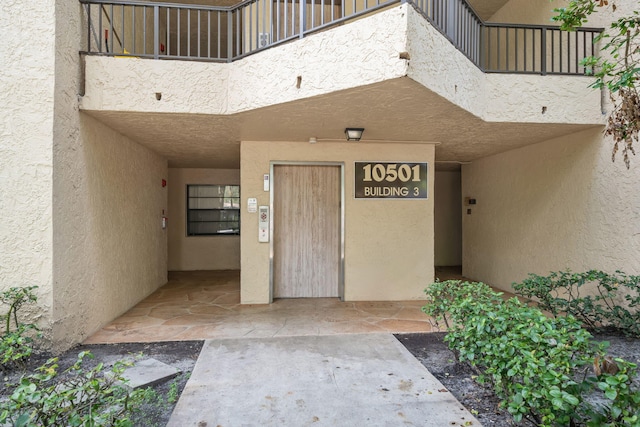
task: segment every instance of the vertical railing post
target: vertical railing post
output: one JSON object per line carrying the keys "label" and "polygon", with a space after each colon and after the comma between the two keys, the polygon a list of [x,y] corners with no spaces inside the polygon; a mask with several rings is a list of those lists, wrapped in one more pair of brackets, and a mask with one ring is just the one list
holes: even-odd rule
{"label": "vertical railing post", "polygon": [[488,49],[485,49],[485,32],[486,28],[482,23],[479,27],[478,47],[479,49],[479,64],[481,71],[485,72],[486,68],[486,57]]}
{"label": "vertical railing post", "polygon": [[299,38],[303,39],[306,26],[306,0],[298,0],[300,5],[299,22],[299,29],[300,35],[299,33]]}
{"label": "vertical railing post", "polygon": [[540,51],[541,59],[541,75],[546,75],[547,73],[546,64],[547,60],[546,55],[547,57],[546,44],[546,39],[547,27],[543,25],[541,35],[541,47]]}
{"label": "vertical railing post", "polygon": [[158,5],[154,5],[154,10],[153,8],[154,14],[154,59],[159,59],[159,46],[160,42],[159,37],[159,7]]}
{"label": "vertical railing post", "polygon": [[98,52],[101,53],[103,52],[103,24],[102,26],[103,20],[103,6],[99,4],[98,9],[98,41],[99,39],[98,46]]}
{"label": "vertical railing post", "polygon": [[85,4],[85,8],[87,16],[87,52],[91,52],[91,5],[89,4]]}
{"label": "vertical railing post", "polygon": [[[232,17],[233,13],[233,9],[227,12],[227,62],[232,62],[233,52],[233,30],[232,26],[233,22]],[[240,9],[235,9],[238,10]]]}
{"label": "vertical railing post", "polygon": [[458,42],[456,35],[456,20],[457,2],[454,0],[449,0],[445,3],[446,17],[446,33],[450,38],[455,46],[457,46]]}

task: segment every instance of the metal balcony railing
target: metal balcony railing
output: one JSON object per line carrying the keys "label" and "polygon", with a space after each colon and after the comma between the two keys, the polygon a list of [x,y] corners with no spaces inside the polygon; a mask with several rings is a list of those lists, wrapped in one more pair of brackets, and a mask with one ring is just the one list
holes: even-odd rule
{"label": "metal balcony railing", "polygon": [[160,3],[144,1],[80,0],[84,4],[86,20],[87,54],[130,55],[147,58],[216,61],[224,62],[236,60],[254,52],[297,38],[301,38],[310,33],[399,1],[392,0],[249,0],[230,7],[218,6],[200,6],[171,3]]}
{"label": "metal balcony railing", "polygon": [[459,50],[484,72],[502,73],[553,74],[583,75],[589,72],[580,63],[582,58],[597,54],[596,38],[602,29],[581,28],[574,32],[561,31],[559,27],[486,23],[481,20],[465,0],[248,0],[232,6],[199,6],[188,4],[117,0],[79,0],[84,5],[86,30],[85,53],[93,55],[132,56],[148,58],[230,62],[259,51],[343,22],[399,2],[410,3]]}
{"label": "metal balcony railing", "polygon": [[596,39],[603,29],[589,28],[580,28],[573,32],[561,31],[558,27],[547,26],[491,24],[487,23],[483,26],[482,39],[482,45],[484,50],[480,67],[486,72],[501,72],[522,73],[579,75],[591,74],[593,70],[586,68],[580,64],[583,58],[597,55]]}

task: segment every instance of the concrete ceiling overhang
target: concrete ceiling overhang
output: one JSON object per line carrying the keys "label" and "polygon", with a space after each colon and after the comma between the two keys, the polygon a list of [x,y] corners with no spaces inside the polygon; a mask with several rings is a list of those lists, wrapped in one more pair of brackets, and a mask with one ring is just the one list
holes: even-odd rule
{"label": "concrete ceiling overhang", "polygon": [[481,19],[487,21],[500,9],[509,1],[507,0],[468,0],[468,2]]}
{"label": "concrete ceiling overhang", "polygon": [[364,127],[365,131],[361,145],[384,142],[436,143],[436,161],[447,163],[469,162],[484,157],[583,130],[594,125],[534,123],[506,123],[486,122],[431,91],[407,76],[374,84],[230,115],[216,115],[102,111],[84,111],[108,126],[168,159],[169,167],[214,168],[240,168],[240,141],[295,141],[306,145],[311,137],[317,138],[319,150],[325,142],[347,143],[344,136],[344,127]]}

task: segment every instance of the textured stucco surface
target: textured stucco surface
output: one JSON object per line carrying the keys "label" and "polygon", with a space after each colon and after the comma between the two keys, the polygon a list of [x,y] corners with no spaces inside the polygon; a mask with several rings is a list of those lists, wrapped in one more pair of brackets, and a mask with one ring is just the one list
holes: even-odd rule
{"label": "textured stucco surface", "polygon": [[240,236],[186,236],[186,185],[199,184],[240,185],[240,169],[169,168],[168,183],[169,193],[168,228],[168,267],[169,271],[217,270],[240,269]]}
{"label": "textured stucco surface", "polygon": [[[408,76],[430,90],[485,121],[495,122],[602,124],[599,92],[585,89],[588,83],[587,79],[560,76],[514,75],[485,75],[407,3],[326,31],[252,55],[229,64],[203,63],[183,61],[160,61],[124,58],[86,57],[87,86],[81,107],[86,110],[183,113],[225,115],[253,110]],[[410,60],[399,59],[400,52],[409,52]],[[163,93],[159,102],[155,93]],[[301,80],[300,88],[296,85],[298,76]]]}
{"label": "textured stucco surface", "polygon": [[[168,233],[160,228],[161,209],[168,209],[168,190],[159,184],[168,175],[167,158],[185,152],[181,165],[198,162],[217,151],[238,165],[239,140],[278,138],[303,141],[311,135],[326,139],[313,146],[303,142],[243,143],[243,207],[252,195],[267,205],[269,194],[262,192],[262,174],[268,171],[268,160],[344,161],[347,193],[346,299],[421,298],[424,285],[433,279],[433,196],[426,202],[353,201],[352,197],[353,160],[434,160],[433,145],[404,144],[397,140],[442,141],[438,149],[449,160],[475,160],[462,171],[463,196],[477,197],[478,203],[463,219],[464,274],[504,287],[532,272],[542,273],[566,267],[616,269],[640,273],[638,172],[610,162],[611,143],[602,141],[601,128],[583,130],[586,125],[602,123],[599,92],[585,89],[589,80],[571,77],[483,75],[406,4],[229,64],[86,57],[86,96],[78,103],[78,93],[83,93],[81,71],[82,10],[78,3],[59,0],[36,4],[20,0],[0,1],[0,63],[0,88],[7,101],[0,104],[0,214],[0,290],[13,285],[39,285],[39,307],[29,312],[59,349],[70,347],[166,282]],[[257,244],[257,218],[243,215],[243,302],[265,302],[268,297],[268,245]],[[552,6],[545,0],[510,0],[492,20],[546,23]],[[344,127],[365,124],[370,141],[354,146],[337,142]],[[595,14],[590,24],[597,27],[613,17],[610,13]],[[633,1],[618,4],[619,13],[630,13]],[[550,140],[495,155],[501,151],[546,139]],[[410,61],[398,58],[405,50],[412,56]],[[80,112],[80,107],[92,112],[99,120]]]}
{"label": "textured stucco surface", "polygon": [[[508,290],[513,282],[522,280],[529,273],[542,274],[568,268],[573,270],[600,269],[611,272],[619,269],[635,275],[640,271],[640,198],[637,191],[640,173],[636,166],[627,171],[619,157],[615,164],[611,162],[611,141],[602,135],[602,128],[594,128],[478,160],[462,168],[462,197],[475,197],[479,203],[472,207],[471,215],[463,214],[463,272],[466,276],[493,284]],[[512,0],[492,17],[492,21],[530,23],[548,23],[554,7],[561,7],[565,1],[550,5],[546,0]],[[586,25],[601,28],[617,16],[631,13],[634,7],[633,2],[619,2],[615,17],[611,8],[599,9]],[[609,110],[608,97],[604,96],[604,111]],[[511,98],[522,96],[510,87]],[[503,84],[499,76],[493,76],[497,85]],[[585,90],[599,96],[599,90]]]}
{"label": "textured stucco surface", "polygon": [[[38,286],[38,307],[25,307],[23,315],[29,312],[29,318],[23,320],[38,321],[46,332],[51,322],[51,304],[53,248],[52,237],[52,188],[53,184],[52,147],[54,112],[54,39],[50,36],[55,32],[54,9],[53,2],[37,3],[19,0],[0,1],[0,91],[2,98],[0,106],[0,209],[0,291],[15,286]],[[29,42],[25,44],[25,35],[29,36]]]}
{"label": "textured stucco surface", "polygon": [[[228,112],[229,67],[234,64],[209,63],[190,61],[164,61],[148,59],[86,56],[86,75],[85,94],[81,101],[81,109],[92,110],[96,109],[155,112],[224,114]],[[161,94],[161,100],[157,99],[156,94]]]}
{"label": "textured stucco surface", "polygon": [[[241,144],[241,173],[242,207],[246,206],[247,198],[256,197],[259,205],[269,205],[269,193],[263,191],[263,174],[269,173],[270,161],[330,161],[345,162],[345,286],[344,297],[346,301],[367,300],[403,300],[423,298],[423,288],[433,279],[434,201],[433,197],[434,173],[434,146],[430,144],[323,143],[311,144],[307,142],[243,142]],[[425,200],[354,200],[354,162],[363,160],[386,161],[425,161],[429,163],[429,198]],[[269,299],[269,244],[257,242],[258,224],[257,213],[248,214],[245,209],[242,216],[241,255],[241,298],[243,303],[267,303]]]}
{"label": "textured stucco surface", "polygon": [[408,77],[404,77],[380,83],[227,116],[184,114],[102,111],[90,111],[91,115],[132,139],[150,148],[169,160],[170,167],[231,169],[240,167],[240,140],[261,140],[278,141],[307,140],[312,136],[324,141],[343,141],[345,126],[357,126],[366,128],[364,140],[395,143],[400,135],[403,141],[440,141],[435,150],[438,160],[468,161],[582,130],[594,125],[531,123],[508,123],[486,122],[428,90]]}
{"label": "textured stucco surface", "polygon": [[[468,161],[603,124],[600,92],[587,89],[588,79],[583,77],[483,74],[409,5],[404,4],[258,53],[229,64],[198,63],[185,61],[159,61],[125,58],[86,57],[87,91],[81,102],[82,109],[123,134],[166,157],[171,167],[239,168],[239,140],[291,141],[314,137],[324,140],[342,140],[345,126],[358,126],[367,128],[365,138],[374,141],[440,141],[436,150],[438,159]],[[400,58],[401,52],[408,52],[410,60]]]}
{"label": "textured stucco surface", "polygon": [[462,167],[462,196],[478,199],[470,215],[463,214],[463,274],[468,277],[484,281],[505,289],[513,282],[522,280],[529,272],[539,274],[569,268],[575,271],[598,269],[612,272],[619,269],[630,274],[640,274],[640,194],[637,190],[640,174],[638,167],[627,170],[621,161],[611,162],[611,146],[608,140],[603,143],[601,130],[590,130],[486,158]]}
{"label": "textured stucco surface", "polygon": [[[229,112],[243,111],[374,83],[406,75],[406,61],[398,57],[406,43],[406,5],[385,10],[331,30],[310,35],[302,40],[262,52],[233,63],[234,70],[230,73],[229,90]],[[296,78],[301,77],[300,90],[296,86]]]}
{"label": "textured stucco surface", "polygon": [[553,8],[566,7],[568,0],[555,0],[552,2],[545,0],[509,0],[489,18],[491,22],[528,24],[537,25],[554,25],[550,18],[554,15]]}
{"label": "textured stucco surface", "polygon": [[79,131],[76,139],[62,138],[56,141],[54,244],[54,314],[53,337],[57,348],[65,348],[82,340],[167,282],[167,231],[161,228],[162,210],[167,210],[168,189],[161,186],[161,179],[167,179],[167,161],[88,116],[81,114],[76,118]]}
{"label": "textured stucco surface", "polygon": [[603,123],[600,106],[600,91],[587,90],[590,79],[579,77],[501,74],[484,74],[419,14],[411,9],[408,15],[408,50],[411,56],[408,76],[449,101],[487,122],[596,124]]}
{"label": "textured stucco surface", "polygon": [[[98,57],[86,57],[86,93],[82,100],[82,108],[88,110],[140,111],[203,114],[230,114],[295,100],[399,77],[406,75],[406,61],[398,58],[406,40],[406,6],[390,9],[325,32],[313,34],[300,40],[258,53],[229,64],[191,62],[187,61],[161,61],[142,59]],[[162,93],[162,100],[156,100],[156,93]],[[302,84],[297,88],[298,75]]]}
{"label": "textured stucco surface", "polygon": [[53,280],[52,298],[53,304],[51,336],[54,350],[62,350],[82,340],[166,282],[166,233],[160,226],[161,210],[167,208],[167,190],[161,187],[161,179],[166,177],[167,161],[78,110],[78,94],[81,90],[81,67],[79,54],[81,37],[81,7],[76,3],[58,0],[56,4],[55,53],[55,75],[53,139]]}
{"label": "textured stucco surface", "polygon": [[462,237],[461,214],[462,209],[461,194],[461,174],[458,169],[457,171],[436,171],[435,176],[434,203],[435,207],[434,220],[434,238],[435,266],[458,266],[462,265]]}
{"label": "textured stucco surface", "polygon": [[491,16],[503,6],[508,0],[469,0],[468,2],[474,10],[484,21],[491,20]]}
{"label": "textured stucco surface", "polygon": [[[503,5],[489,20],[493,22],[550,25],[558,25],[550,20],[555,14],[552,9],[568,6],[569,0],[555,0],[551,2],[544,0],[510,0]],[[595,7],[596,13],[592,14],[585,26],[598,28],[603,27],[607,27],[609,23],[621,16],[632,14],[637,8],[637,2],[631,1],[610,1],[608,7]],[[612,6],[615,4],[615,13]]]}

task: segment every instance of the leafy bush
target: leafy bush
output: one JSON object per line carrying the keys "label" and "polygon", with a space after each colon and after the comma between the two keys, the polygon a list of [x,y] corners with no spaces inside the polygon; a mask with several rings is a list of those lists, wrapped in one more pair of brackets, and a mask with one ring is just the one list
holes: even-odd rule
{"label": "leafy bush", "polygon": [[[594,361],[603,360],[606,344],[596,344],[590,335],[573,316],[550,318],[537,309],[523,304],[515,298],[505,301],[485,284],[454,281],[432,283],[426,291],[429,304],[423,308],[424,312],[438,319],[447,319],[448,331],[445,340],[461,362],[467,362],[477,369],[479,382],[490,382],[503,405],[517,421],[526,419],[539,426],[597,425],[602,426],[637,426],[640,391],[632,387],[632,380],[636,374],[636,365],[621,360],[617,362],[617,370],[600,370],[597,375],[590,374]],[[588,420],[599,420],[599,424],[590,424]]]}
{"label": "leafy bush", "polygon": [[604,427],[631,426],[636,427],[640,426],[640,390],[631,387],[632,379],[637,377],[637,365],[620,359],[614,359],[614,368],[608,372],[600,372],[596,378],[587,378],[597,389],[603,393],[605,399],[603,403],[589,406],[583,409],[587,427]]}
{"label": "leafy bush", "polygon": [[4,371],[8,369],[13,365],[23,365],[24,361],[32,354],[33,350],[32,344],[34,332],[37,336],[38,327],[34,324],[28,323],[23,323],[18,320],[18,311],[25,303],[36,302],[37,298],[33,291],[38,287],[35,286],[22,288],[20,287],[13,287],[1,293],[0,294],[0,302],[10,307],[6,313],[0,316],[0,320],[3,326],[3,331],[0,337],[0,370]]}
{"label": "leafy bush", "polygon": [[[535,298],[542,310],[546,310],[556,317],[569,313],[584,323],[586,327],[592,330],[597,330],[607,326],[613,327],[630,336],[640,337],[640,276],[627,276],[623,273],[609,274],[594,269],[583,273],[573,273],[569,271],[559,272],[553,272],[548,276],[540,276],[532,274],[521,283],[517,283],[513,285],[517,294],[529,298]],[[585,295],[584,286],[593,286],[589,295]],[[626,301],[626,308],[620,305],[621,301]]]}
{"label": "leafy bush", "polygon": [[80,352],[76,363],[58,376],[57,358],[51,359],[35,373],[22,378],[19,384],[15,385],[11,395],[8,400],[0,402],[0,425],[10,424],[14,426],[110,426],[127,427],[133,425],[130,416],[143,402],[148,392],[144,390],[130,391],[123,383],[122,373],[127,364],[118,361],[109,371],[101,363],[91,369],[85,369],[82,365],[86,357],[94,357],[88,352]]}
{"label": "leafy bush", "polygon": [[[15,427],[66,426],[107,426],[126,427],[135,425],[132,418],[143,404],[153,403],[158,397],[151,388],[132,391],[124,385],[123,371],[130,363],[119,361],[108,371],[101,362],[91,369],[83,367],[84,358],[93,358],[90,352],[81,352],[73,366],[58,374],[58,359],[54,357],[38,368],[36,372],[22,377],[19,383],[5,386],[12,389],[10,396],[0,401],[0,426],[11,425]],[[0,293],[0,301],[10,308],[0,319],[4,330],[0,339],[0,368],[5,371],[16,365],[24,366],[24,361],[32,354],[33,332],[38,330],[36,324],[20,323],[17,312],[25,303],[36,302],[35,287],[13,288]]]}
{"label": "leafy bush", "polygon": [[437,327],[442,320],[447,328],[451,328],[457,323],[465,323],[465,317],[466,313],[463,309],[463,302],[468,299],[484,304],[496,304],[502,301],[501,294],[495,292],[487,285],[483,283],[478,283],[462,282],[458,280],[450,280],[442,282],[438,280],[431,284],[426,291],[426,305],[422,307],[422,311],[433,319]]}

